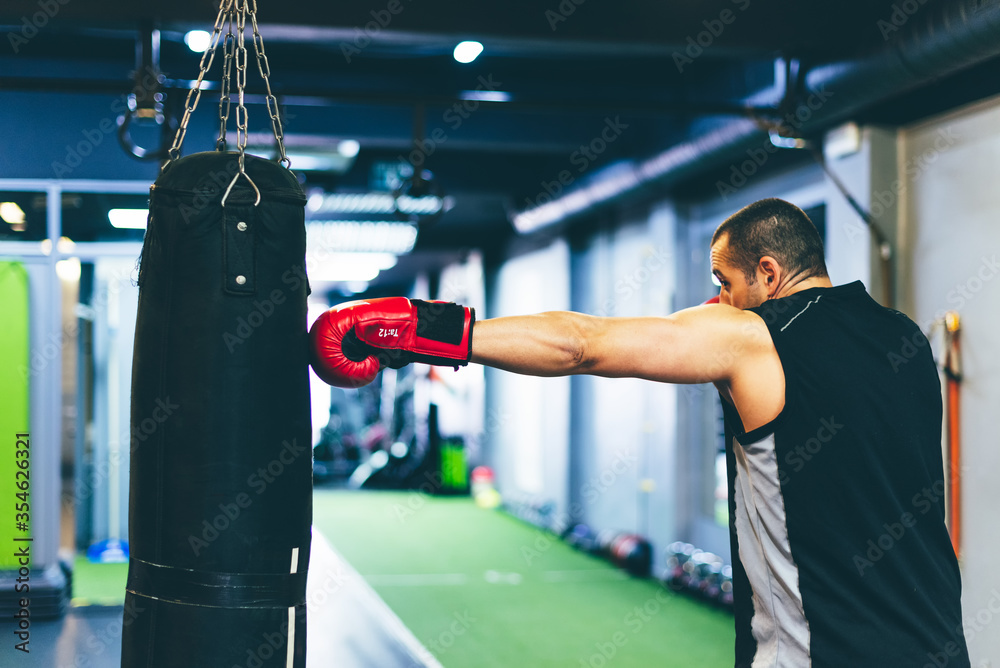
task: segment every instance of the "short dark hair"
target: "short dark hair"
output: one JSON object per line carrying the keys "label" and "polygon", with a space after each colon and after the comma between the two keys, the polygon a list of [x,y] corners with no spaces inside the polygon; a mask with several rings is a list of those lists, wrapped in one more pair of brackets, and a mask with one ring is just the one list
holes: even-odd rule
{"label": "short dark hair", "polygon": [[800,208],[786,201],[774,197],[758,201],[743,208],[725,220],[716,230],[712,239],[712,246],[724,236],[728,235],[728,246],[727,259],[744,273],[748,282],[755,283],[756,271],[760,259],[766,255],[776,259],[783,269],[793,274],[802,274],[802,278],[817,276],[828,277],[824,256],[823,242],[814,224]]}

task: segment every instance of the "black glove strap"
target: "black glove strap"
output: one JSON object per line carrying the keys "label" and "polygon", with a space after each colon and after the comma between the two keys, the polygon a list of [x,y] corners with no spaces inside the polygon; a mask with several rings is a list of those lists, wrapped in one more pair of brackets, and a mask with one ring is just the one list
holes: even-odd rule
{"label": "black glove strap", "polygon": [[465,326],[465,307],[452,303],[429,302],[417,299],[411,299],[410,301],[417,309],[417,328],[416,333],[420,337],[437,341],[452,345],[457,345],[461,343]]}

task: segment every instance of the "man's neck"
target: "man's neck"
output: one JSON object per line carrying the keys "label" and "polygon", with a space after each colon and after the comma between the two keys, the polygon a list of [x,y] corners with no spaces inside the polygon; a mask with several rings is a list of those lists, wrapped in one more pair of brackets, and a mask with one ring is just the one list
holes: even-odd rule
{"label": "man's neck", "polygon": [[829,288],[833,286],[828,276],[813,276],[790,284],[785,286],[770,298],[777,299],[789,296],[798,292],[813,288]]}

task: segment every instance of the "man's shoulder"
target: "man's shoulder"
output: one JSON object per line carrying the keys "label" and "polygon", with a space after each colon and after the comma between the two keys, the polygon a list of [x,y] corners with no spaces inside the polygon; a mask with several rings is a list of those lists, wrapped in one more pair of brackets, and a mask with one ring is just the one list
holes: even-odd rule
{"label": "man's shoulder", "polygon": [[[883,309],[871,298],[861,280],[850,283],[825,287],[813,287],[795,292],[782,298],[768,300],[759,306],[748,310],[755,312],[768,326],[771,330],[783,331],[799,318],[807,315],[812,308],[817,307],[809,316],[814,316],[829,309],[874,308]],[[811,317],[805,317],[804,322],[810,321]]]}

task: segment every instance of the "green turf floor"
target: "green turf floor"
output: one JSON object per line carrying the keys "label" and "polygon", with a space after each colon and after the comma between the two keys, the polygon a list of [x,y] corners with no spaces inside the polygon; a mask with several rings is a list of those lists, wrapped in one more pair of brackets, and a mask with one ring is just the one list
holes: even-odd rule
{"label": "green turf floor", "polygon": [[124,605],[125,591],[128,567],[127,563],[92,563],[84,555],[77,555],[74,560],[73,575],[73,595],[72,604],[77,606],[84,605]]}
{"label": "green turf floor", "polygon": [[733,623],[732,616],[673,594],[655,582],[629,578],[602,561],[576,551],[544,533],[501,512],[479,509],[466,498],[437,498],[411,493],[316,491],[313,524],[357,570],[446,668],[557,668],[651,668],[655,667],[728,668],[733,664]]}

